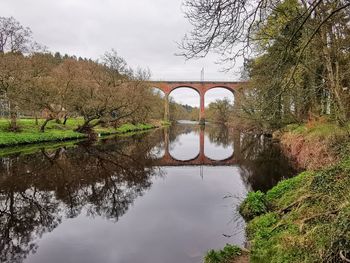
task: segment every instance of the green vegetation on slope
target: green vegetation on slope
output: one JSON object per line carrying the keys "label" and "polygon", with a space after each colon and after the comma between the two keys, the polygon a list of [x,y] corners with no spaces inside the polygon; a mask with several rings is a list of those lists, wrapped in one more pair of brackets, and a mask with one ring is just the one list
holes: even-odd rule
{"label": "green vegetation on slope", "polygon": [[207,263],[227,263],[232,262],[233,259],[243,254],[240,248],[234,245],[227,244],[222,250],[214,251],[216,250],[209,250],[207,253],[204,258],[204,262]]}
{"label": "green vegetation on slope", "polygon": [[[315,171],[306,171],[293,178],[281,182],[265,194],[260,192],[250,193],[240,207],[240,211],[245,218],[250,220],[247,226],[247,235],[251,245],[251,253],[250,258],[251,262],[267,263],[310,262],[346,262],[350,257],[350,159],[350,143],[341,141],[343,145],[339,146],[339,141],[335,140],[333,146],[338,145],[336,153],[340,156],[338,161],[334,164]],[[325,140],[333,140],[328,137],[343,133],[325,124],[311,129],[307,127],[294,127],[292,132],[304,135],[304,142],[313,137],[320,141],[320,137],[326,135]],[[333,138],[344,138],[342,136]]]}

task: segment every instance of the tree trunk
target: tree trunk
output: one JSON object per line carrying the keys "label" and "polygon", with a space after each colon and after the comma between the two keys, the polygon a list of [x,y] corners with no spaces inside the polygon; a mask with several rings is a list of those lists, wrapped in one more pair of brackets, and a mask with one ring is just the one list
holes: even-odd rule
{"label": "tree trunk", "polygon": [[35,115],[35,124],[38,125],[39,124],[38,121],[38,117],[36,112]]}
{"label": "tree trunk", "polygon": [[85,120],[82,126],[78,126],[78,128],[74,130],[77,132],[82,133],[90,133],[92,132],[92,128],[90,124],[90,120]]}
{"label": "tree trunk", "polygon": [[52,116],[48,116],[50,117],[46,118],[40,129],[41,132],[44,132],[45,130],[45,128],[48,122],[54,119],[53,118]]}
{"label": "tree trunk", "polygon": [[64,117],[63,125],[66,125],[67,119],[68,121],[68,116],[66,114]]}
{"label": "tree trunk", "polygon": [[[327,33],[326,32],[322,32],[323,40],[324,42],[323,53],[325,60],[324,62],[325,64],[327,74],[328,86],[329,90],[331,93],[335,103],[336,117],[340,123],[340,124],[344,124],[346,119],[345,108],[340,94],[339,75],[339,66],[337,62],[333,63],[331,54],[331,50],[329,50],[333,47],[328,47],[327,37]],[[331,28],[330,30],[330,34],[332,34]]]}
{"label": "tree trunk", "polygon": [[10,130],[14,132],[18,131],[17,118],[17,112],[15,111],[11,111],[10,116]]}

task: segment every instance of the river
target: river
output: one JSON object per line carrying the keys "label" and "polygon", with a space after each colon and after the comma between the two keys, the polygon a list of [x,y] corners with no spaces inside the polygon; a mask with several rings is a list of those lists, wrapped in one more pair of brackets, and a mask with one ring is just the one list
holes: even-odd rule
{"label": "river", "polygon": [[282,179],[292,176],[294,172],[276,144],[261,135],[232,131],[227,128],[209,125],[204,128],[188,123],[177,125],[131,136],[108,137],[93,143],[86,141],[18,148],[1,155],[0,162],[0,262],[51,263],[93,263],[97,262],[138,263],[199,263],[208,249],[222,248],[227,242],[244,247],[245,240],[244,223],[236,208],[250,190],[268,190]]}

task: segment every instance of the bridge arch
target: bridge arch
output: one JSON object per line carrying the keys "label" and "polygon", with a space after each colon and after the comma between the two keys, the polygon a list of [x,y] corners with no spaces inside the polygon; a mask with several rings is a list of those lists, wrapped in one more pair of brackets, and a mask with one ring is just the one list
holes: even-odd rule
{"label": "bridge arch", "polygon": [[[190,105],[190,106],[195,108],[199,108],[201,95],[199,90],[195,87],[191,86],[174,86],[176,87],[172,87],[168,94],[169,98],[169,102],[171,101],[182,104],[183,105]],[[188,114],[185,110],[179,109],[181,110],[176,111],[176,107],[172,108],[170,102],[169,116],[168,116],[171,120],[180,119],[188,119],[186,118],[190,116]],[[197,117],[196,120],[198,120]]]}
{"label": "bridge arch", "polygon": [[234,96],[235,94],[235,89],[232,88],[227,86],[221,85],[216,85],[212,86],[208,86],[210,87],[206,88],[205,93],[206,93],[211,90],[216,89],[224,89],[230,91]]}
{"label": "bridge arch", "polygon": [[169,95],[173,90],[184,87],[189,88],[195,90],[199,93],[200,97],[200,109],[199,118],[201,123],[205,124],[205,93],[210,90],[217,88],[223,88],[230,91],[234,93],[235,103],[238,101],[236,95],[235,97],[236,91],[243,82],[235,82],[223,81],[219,82],[201,81],[150,81],[150,85],[156,86],[160,89],[165,93],[165,114],[164,116],[166,120],[169,120]]}
{"label": "bridge arch", "polygon": [[178,86],[172,87],[169,93],[170,94],[174,91],[180,89],[190,89],[196,91],[200,96],[200,90],[198,88],[191,86],[187,85],[189,86]]}

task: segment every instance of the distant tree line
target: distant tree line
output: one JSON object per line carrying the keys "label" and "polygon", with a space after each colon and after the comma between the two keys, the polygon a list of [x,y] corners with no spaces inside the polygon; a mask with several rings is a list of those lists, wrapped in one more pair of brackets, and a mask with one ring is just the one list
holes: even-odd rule
{"label": "distant tree line", "polygon": [[210,103],[206,111],[206,120],[214,122],[220,124],[226,124],[232,121],[232,117],[234,116],[234,106],[230,101],[229,99],[225,97],[224,99],[218,99],[215,101]]}

